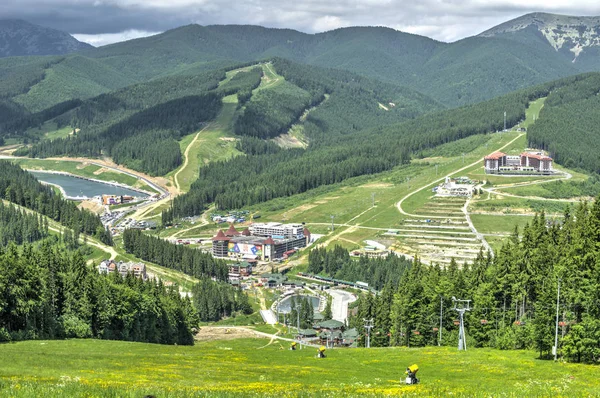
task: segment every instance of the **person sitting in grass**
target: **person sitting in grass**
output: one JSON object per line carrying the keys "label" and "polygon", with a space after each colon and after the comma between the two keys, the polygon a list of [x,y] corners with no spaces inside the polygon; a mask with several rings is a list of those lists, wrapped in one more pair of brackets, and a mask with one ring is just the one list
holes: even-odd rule
{"label": "person sitting in grass", "polygon": [[296,350],[297,346],[297,342],[292,342],[291,345],[290,350]]}
{"label": "person sitting in grass", "polygon": [[318,350],[317,358],[326,358],[325,351],[326,350],[325,346],[320,346]]}

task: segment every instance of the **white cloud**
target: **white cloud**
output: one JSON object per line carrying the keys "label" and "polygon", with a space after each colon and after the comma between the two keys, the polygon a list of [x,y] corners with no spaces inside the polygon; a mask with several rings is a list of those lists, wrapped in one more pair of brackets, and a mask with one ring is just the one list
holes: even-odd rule
{"label": "white cloud", "polygon": [[102,46],[115,43],[149,36],[157,34],[161,32],[152,32],[136,30],[132,29],[118,33],[92,34],[72,34],[77,40],[88,43],[96,47]]}
{"label": "white cloud", "polygon": [[331,16],[327,15],[322,17],[317,18],[312,25],[312,30],[318,32],[328,31],[343,27],[350,26],[347,22],[336,16]]}

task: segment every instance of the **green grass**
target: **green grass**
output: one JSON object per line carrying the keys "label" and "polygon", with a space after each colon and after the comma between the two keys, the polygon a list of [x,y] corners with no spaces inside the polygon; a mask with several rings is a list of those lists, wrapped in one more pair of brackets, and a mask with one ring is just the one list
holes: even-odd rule
{"label": "green grass", "polygon": [[500,233],[509,234],[513,232],[516,224],[521,229],[527,223],[532,222],[533,216],[502,215],[503,216],[476,214],[472,214],[470,217],[475,227],[480,233],[487,234]]}
{"label": "green grass", "polygon": [[519,126],[526,128],[533,124],[538,118],[541,110],[545,103],[546,97],[544,97],[532,102],[531,102],[526,112],[526,120]]}
{"label": "green grass", "polygon": [[226,160],[241,154],[235,147],[235,141],[232,137],[232,124],[237,105],[237,95],[231,95],[223,98],[223,107],[216,120],[198,135],[198,139],[194,142],[193,141],[198,133],[191,134],[183,138],[180,142],[180,147],[183,155],[190,144],[193,144],[188,153],[189,159],[185,168],[170,173],[169,175],[176,175],[182,191],[187,192],[192,184],[198,177],[200,167],[205,164],[216,161]]}
{"label": "green grass", "polygon": [[[0,345],[4,365],[0,369],[0,390],[13,397],[111,396],[116,397],[140,397],[150,393],[160,397],[206,396],[212,397],[243,396],[395,396],[399,395],[437,397],[450,395],[463,397],[584,396],[596,396],[600,369],[596,366],[537,360],[534,351],[501,351],[489,349],[472,349],[460,352],[453,347],[365,349],[346,349],[328,350],[326,359],[316,359],[314,347],[290,352],[287,342],[268,344],[268,339],[241,339],[226,341],[202,342],[193,347],[92,340],[32,341]],[[408,385],[400,383],[405,367],[414,363],[419,365],[420,385]]]}
{"label": "green grass", "polygon": [[59,128],[56,122],[52,121],[47,121],[38,128],[37,127],[33,127],[27,130],[26,134],[37,135],[43,140],[53,140],[59,138],[65,138],[69,136],[73,130],[73,128],[69,126]]}

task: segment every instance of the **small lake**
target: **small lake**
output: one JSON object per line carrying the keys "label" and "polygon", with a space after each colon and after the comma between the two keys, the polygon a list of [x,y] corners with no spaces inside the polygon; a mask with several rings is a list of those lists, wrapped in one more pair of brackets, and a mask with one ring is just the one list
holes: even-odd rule
{"label": "small lake", "polygon": [[69,197],[84,196],[91,198],[95,196],[106,194],[111,195],[123,195],[141,197],[147,197],[148,195],[134,190],[99,182],[91,181],[66,175],[31,171],[30,173],[40,181],[49,183],[61,186]]}
{"label": "small lake", "polygon": [[320,299],[316,297],[310,296],[305,296],[293,295],[295,296],[290,296],[284,299],[280,302],[278,306],[279,312],[284,313],[289,313],[291,310],[291,305],[292,297],[294,297],[297,303],[299,300],[299,298],[304,297],[308,297],[311,301],[314,309],[317,311],[319,307],[320,301]]}

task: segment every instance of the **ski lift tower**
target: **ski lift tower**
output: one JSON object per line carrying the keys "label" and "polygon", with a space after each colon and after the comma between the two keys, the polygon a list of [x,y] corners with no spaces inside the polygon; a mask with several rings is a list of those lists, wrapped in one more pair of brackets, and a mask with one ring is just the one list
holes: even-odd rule
{"label": "ski lift tower", "polygon": [[454,305],[453,309],[459,313],[459,331],[458,350],[467,350],[466,343],[466,337],[464,327],[464,314],[466,311],[470,311],[470,300],[462,300],[452,297],[452,302],[453,300]]}

